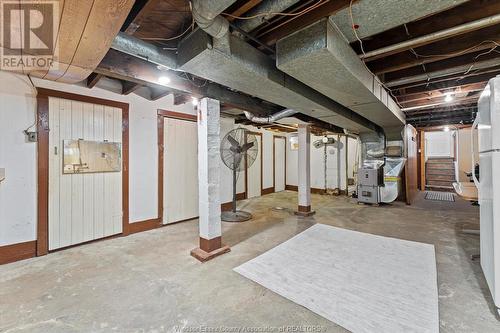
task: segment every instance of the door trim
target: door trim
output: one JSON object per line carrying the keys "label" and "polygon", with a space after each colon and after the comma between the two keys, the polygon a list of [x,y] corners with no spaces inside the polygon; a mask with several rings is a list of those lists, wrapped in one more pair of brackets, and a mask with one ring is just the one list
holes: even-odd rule
{"label": "door trim", "polygon": [[[260,145],[259,149],[260,161],[260,169],[261,167],[260,179],[261,191],[260,196],[264,195],[263,194],[263,171],[264,173],[263,166],[263,148],[264,146],[263,141],[263,137],[262,133],[249,131],[247,130],[245,134],[245,144],[247,141],[247,135],[252,135],[260,136]],[[244,157],[245,165],[245,199],[248,199],[248,173],[247,160],[247,156],[245,153],[245,159]]]}
{"label": "door trim", "polygon": [[122,102],[82,95],[55,90],[42,88],[37,88],[37,130],[38,134],[37,151],[37,186],[38,190],[37,197],[37,231],[36,252],[37,256],[45,255],[49,253],[48,246],[48,229],[49,189],[49,97],[59,98],[93,104],[108,106],[118,108],[122,110],[122,207],[123,211],[122,222],[122,235],[129,235],[129,104]]}
{"label": "door trim", "polygon": [[[195,115],[188,114],[171,111],[167,110],[159,109],[157,110],[158,146],[158,218],[157,222],[158,226],[163,226],[163,213],[164,209],[163,205],[164,193],[164,188],[163,186],[164,178],[164,118],[168,118],[187,121],[192,122],[197,122],[197,116]],[[182,222],[182,221],[173,222],[173,223]]]}
{"label": "door trim", "polygon": [[287,140],[286,136],[278,135],[273,135],[273,192],[276,192],[276,160],[275,162],[276,154],[276,139],[284,139],[285,141],[284,154],[284,183],[286,189],[286,173],[287,169],[286,164],[287,153],[286,155],[287,147]]}

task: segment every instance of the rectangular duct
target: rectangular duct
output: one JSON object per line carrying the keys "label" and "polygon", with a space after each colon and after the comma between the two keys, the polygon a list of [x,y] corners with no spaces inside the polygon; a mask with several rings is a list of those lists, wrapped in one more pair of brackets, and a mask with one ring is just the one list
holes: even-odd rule
{"label": "rectangular duct", "polygon": [[392,98],[376,79],[374,75],[370,73],[343,36],[328,19],[324,19],[312,25],[280,40],[277,44],[277,67],[284,72],[382,127],[387,132],[399,132],[405,124],[405,116]]}
{"label": "rectangular duct", "polygon": [[277,69],[273,60],[252,46],[240,39],[230,34],[218,39],[209,37],[204,31],[199,29],[180,42],[178,56],[178,68],[182,70],[245,93],[328,122],[355,132],[379,131],[380,127],[355,113],[311,88]]}

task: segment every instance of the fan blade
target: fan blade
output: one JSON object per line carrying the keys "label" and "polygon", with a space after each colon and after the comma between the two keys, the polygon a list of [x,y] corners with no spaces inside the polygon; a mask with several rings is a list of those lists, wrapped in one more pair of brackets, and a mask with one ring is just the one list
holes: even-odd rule
{"label": "fan blade", "polygon": [[227,137],[229,142],[230,142],[233,147],[239,147],[239,144],[237,140],[235,139],[230,135]]}
{"label": "fan blade", "polygon": [[254,146],[254,142],[252,142],[244,144],[241,148],[241,152],[243,153],[246,152],[246,151]]}

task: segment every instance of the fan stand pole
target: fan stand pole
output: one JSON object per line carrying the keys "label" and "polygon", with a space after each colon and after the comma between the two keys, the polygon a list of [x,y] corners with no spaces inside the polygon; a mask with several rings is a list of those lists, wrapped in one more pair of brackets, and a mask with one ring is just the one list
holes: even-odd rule
{"label": "fan stand pole", "polygon": [[[236,195],[237,189],[236,190],[237,184],[237,172],[236,168],[233,168],[233,194],[232,209],[233,213],[236,213],[236,209],[237,193]],[[236,161],[236,158],[235,159]]]}

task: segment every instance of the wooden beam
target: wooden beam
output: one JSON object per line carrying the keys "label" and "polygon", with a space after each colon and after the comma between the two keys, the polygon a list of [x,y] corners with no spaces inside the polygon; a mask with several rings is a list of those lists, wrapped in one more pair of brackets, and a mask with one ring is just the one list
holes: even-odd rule
{"label": "wooden beam", "polygon": [[[141,4],[140,1],[137,1],[136,4],[139,3],[139,6],[143,6],[137,11],[136,15],[132,21],[128,26],[125,31],[126,34],[131,35],[132,35],[139,29],[143,22],[147,17],[150,12],[155,9],[160,2],[160,0],[146,0],[146,4]],[[134,7],[133,10],[135,9]]]}
{"label": "wooden beam", "polygon": [[154,101],[155,101],[171,94],[173,92],[169,89],[161,88],[149,87],[149,88],[151,91],[151,100]]}
{"label": "wooden beam", "polygon": [[461,85],[453,87],[449,87],[442,89],[431,90],[426,92],[412,94],[408,94],[400,96],[396,96],[399,103],[404,104],[412,103],[423,100],[430,101],[437,98],[442,98],[448,93],[459,94],[482,91],[488,82],[484,81],[479,83],[474,83],[466,85]]}
{"label": "wooden beam", "polygon": [[[450,9],[422,19],[412,22],[407,23],[406,26],[400,26],[381,33],[363,41],[363,46],[366,52],[405,41],[414,38],[423,36],[438,31],[450,28],[466,23],[497,14],[500,12],[500,2],[496,0],[471,0],[463,4]],[[355,49],[359,50],[359,43],[353,42]]]}
{"label": "wooden beam", "polygon": [[[458,98],[454,98],[454,100],[450,102],[446,102],[444,97],[437,98],[431,101],[423,100],[418,101],[411,104],[405,105],[402,109],[403,112],[411,111],[411,107],[412,108],[423,108],[426,106],[427,109],[436,108],[445,105],[456,105],[460,104],[469,103],[479,100],[480,93],[474,93],[469,96],[462,97]],[[410,110],[405,110],[409,108]]]}
{"label": "wooden beam", "polygon": [[477,51],[469,54],[465,54],[460,56],[431,63],[425,65],[425,68],[422,66],[413,67],[385,74],[384,77],[385,82],[393,81],[408,77],[420,75],[437,71],[440,71],[459,66],[468,65],[472,65],[478,62],[494,59],[498,59],[498,63],[500,67],[500,56],[498,53],[494,52],[482,55],[483,51]]}
{"label": "wooden beam", "polygon": [[133,92],[142,87],[142,85],[134,82],[122,81],[121,80],[122,86],[122,95],[127,95]]}
{"label": "wooden beam", "polygon": [[259,40],[268,45],[272,45],[276,43],[276,41],[315,22],[325,17],[332,15],[341,10],[349,6],[351,0],[338,0],[334,1],[328,1],[313,10],[301,15],[291,17],[282,23],[258,35]]}
{"label": "wooden beam", "polygon": [[[249,0],[240,7],[231,13],[232,16],[241,16],[246,13],[253,8],[262,2],[262,0]],[[231,17],[227,17],[227,20],[231,22],[235,20],[235,19]]]}
{"label": "wooden beam", "polygon": [[[429,45],[415,49],[416,53],[423,56],[418,58],[412,53],[408,51],[372,61],[368,60],[368,66],[377,75],[396,71],[455,57],[474,52],[487,50],[496,46],[495,42],[500,43],[500,31],[498,25],[452,38],[433,43]],[[487,41],[483,43],[479,42]]]}
{"label": "wooden beam", "polygon": [[86,82],[87,88],[91,89],[92,88],[96,85],[103,76],[104,75],[93,72],[88,77]]}
{"label": "wooden beam", "polygon": [[427,82],[420,82],[412,84],[402,87],[398,87],[393,89],[393,93],[397,96],[411,93],[423,92],[436,89],[444,89],[448,87],[455,87],[466,84],[487,81],[495,76],[500,74],[500,69],[493,69],[491,70],[482,71],[477,73],[473,72],[469,74],[465,75],[453,75],[438,79]]}

